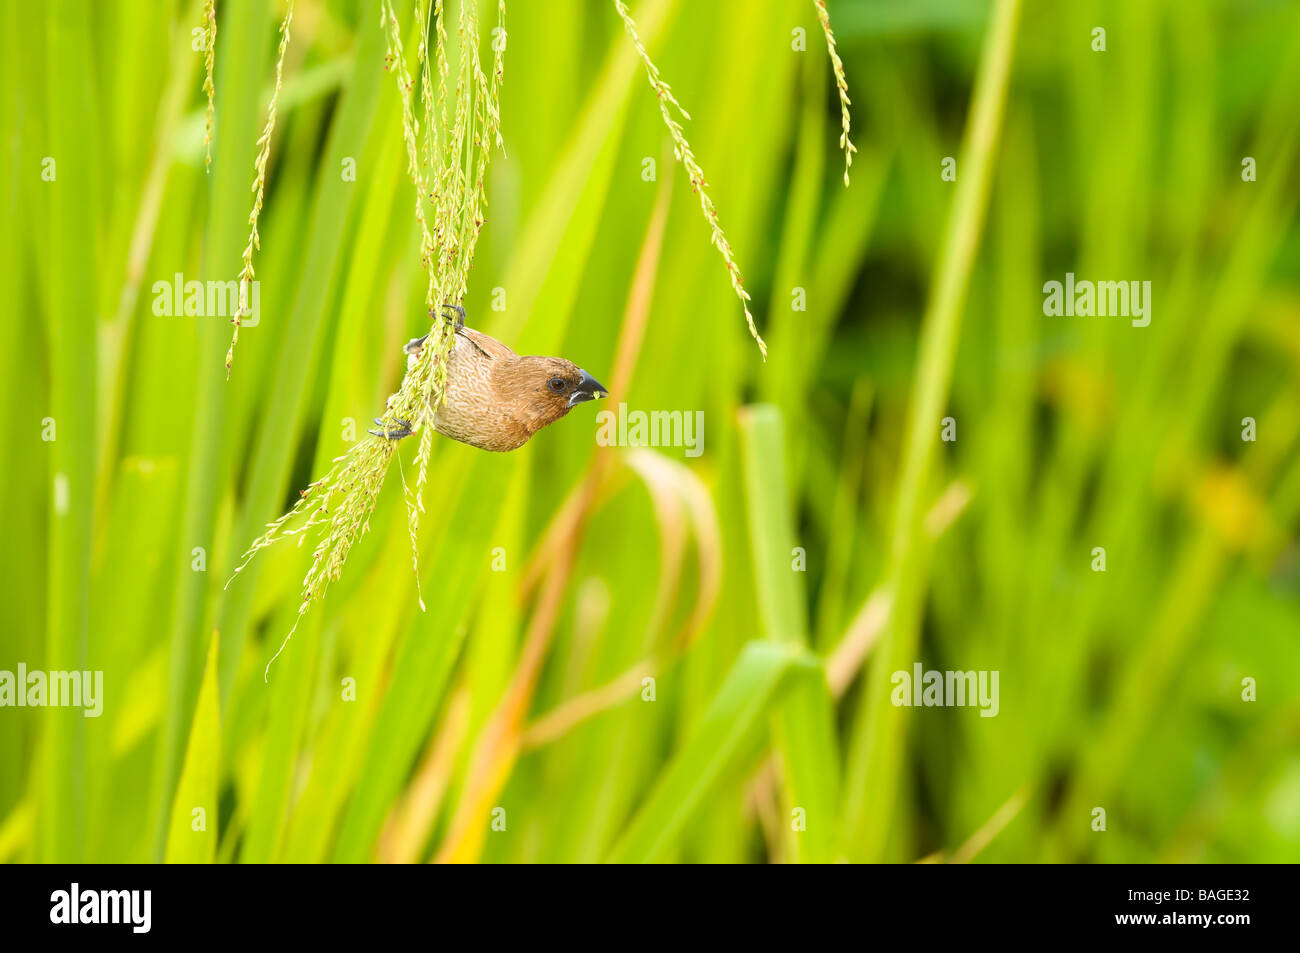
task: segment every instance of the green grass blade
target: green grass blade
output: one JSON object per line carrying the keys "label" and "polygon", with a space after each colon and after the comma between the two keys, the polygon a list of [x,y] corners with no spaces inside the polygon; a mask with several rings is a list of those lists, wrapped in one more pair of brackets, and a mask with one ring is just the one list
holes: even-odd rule
{"label": "green grass blade", "polygon": [[[761,619],[767,638],[806,651],[807,632],[802,581],[807,556],[796,557],[789,512],[790,494],[785,475],[786,449],[780,412],[774,407],[762,405],[745,409],[741,416],[750,534]],[[834,705],[826,680],[808,676],[792,687],[775,717],[774,728],[777,749],[783,768],[788,845],[795,860],[825,863],[835,859],[837,833],[840,828],[838,797],[839,777]]]}
{"label": "green grass blade", "polygon": [[[218,43],[225,55],[217,59],[216,96],[224,112],[214,142],[210,217],[204,263],[205,278],[229,279],[237,275],[241,252],[247,237],[247,212],[255,138],[259,130],[261,77],[269,62],[270,36],[264,27],[269,17],[269,3],[252,1],[225,6]],[[229,457],[223,453],[229,391],[222,359],[229,341],[229,327],[222,321],[208,317],[199,322],[196,398],[189,427],[188,472],[175,559],[179,565],[188,566],[193,548],[200,545],[213,554],[218,504],[227,478]],[[153,854],[162,857],[177,773],[199,685],[207,598],[212,579],[209,573],[182,571],[178,574],[171,619],[168,695],[158,746],[154,783],[155,824]],[[230,633],[224,630],[223,652],[231,640]]]}
{"label": "green grass blade", "polygon": [[[57,439],[46,445],[51,453],[49,580],[47,595],[48,626],[44,666],[51,670],[83,671],[87,657],[88,614],[94,498],[96,337],[95,304],[96,274],[90,249],[98,235],[97,142],[86,140],[91,127],[78,119],[92,113],[91,4],[69,0],[46,6],[46,90],[48,113],[49,158],[55,162],[53,180],[43,183],[49,232],[48,254],[53,279],[47,290],[50,316],[51,415],[57,427]],[[78,709],[51,709],[44,718],[41,812],[38,817],[38,858],[43,861],[80,861],[85,842],[85,718]]]}
{"label": "green grass blade", "polygon": [[889,674],[908,667],[915,659],[923,594],[921,524],[939,438],[939,427],[950,386],[968,283],[979,243],[1009,77],[1020,5],[1019,0],[999,0],[992,12],[959,165],[961,172],[922,327],[919,365],[914,378],[906,439],[893,522],[889,587],[896,601],[890,624],[871,667],[868,699],[862,708],[870,716],[855,761],[852,828],[864,859],[880,860],[891,828],[892,812],[901,774],[906,710],[890,703]]}
{"label": "green grass blade", "polygon": [[211,863],[215,857],[218,837],[218,805],[217,801],[221,751],[217,675],[219,633],[213,631],[184,761],[171,814],[165,858],[166,863]]}

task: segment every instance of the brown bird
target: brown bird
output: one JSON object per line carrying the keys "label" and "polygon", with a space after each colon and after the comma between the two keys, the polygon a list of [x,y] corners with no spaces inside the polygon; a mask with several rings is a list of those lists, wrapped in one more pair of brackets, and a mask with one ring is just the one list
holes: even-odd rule
{"label": "brown bird", "polygon": [[[577,404],[609,395],[606,389],[589,374],[566,359],[538,356],[520,356],[502,342],[464,325],[466,311],[460,306],[448,306],[455,314],[455,342],[447,362],[447,398],[437,409],[432,422],[437,433],[481,449],[502,452],[517,449],[539,430],[566,415]],[[411,423],[398,419],[399,430],[369,430],[372,435],[396,440],[412,434]],[[403,349],[408,355],[408,369],[418,360],[427,335],[410,341]],[[376,417],[376,423],[383,427],[382,419]]]}

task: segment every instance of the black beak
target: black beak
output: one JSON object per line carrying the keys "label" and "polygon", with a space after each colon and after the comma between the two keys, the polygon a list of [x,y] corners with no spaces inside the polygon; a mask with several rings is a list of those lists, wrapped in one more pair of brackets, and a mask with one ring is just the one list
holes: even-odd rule
{"label": "black beak", "polygon": [[579,403],[609,396],[607,389],[592,377],[584,370],[580,370],[581,378],[578,385],[571,394],[568,403],[570,408]]}

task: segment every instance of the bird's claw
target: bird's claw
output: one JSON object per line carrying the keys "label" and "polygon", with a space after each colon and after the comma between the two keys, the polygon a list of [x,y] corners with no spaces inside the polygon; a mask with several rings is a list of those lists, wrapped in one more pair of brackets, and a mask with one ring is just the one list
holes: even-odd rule
{"label": "bird's claw", "polygon": [[[385,429],[378,430],[374,429],[368,430],[368,433],[374,436],[381,437],[391,440],[399,440],[409,435],[413,432],[409,421],[395,418],[394,423],[399,425],[398,429],[391,430]],[[374,418],[375,423],[383,429],[385,425],[382,418]]]}
{"label": "bird's claw", "polygon": [[[458,304],[454,305],[445,304],[442,306],[445,312],[450,311],[453,315],[448,315],[448,319],[453,321],[456,330],[462,329],[465,325],[467,315],[464,307]],[[431,322],[435,317],[434,312],[430,310],[429,315]]]}
{"label": "bird's claw", "polygon": [[[443,305],[444,312],[450,312],[446,318],[453,323],[455,331],[460,332],[465,326],[466,312],[462,305]],[[403,348],[403,353],[410,354],[418,353],[428,336],[428,334],[410,340]],[[429,310],[429,317],[431,321],[435,319],[434,310]]]}

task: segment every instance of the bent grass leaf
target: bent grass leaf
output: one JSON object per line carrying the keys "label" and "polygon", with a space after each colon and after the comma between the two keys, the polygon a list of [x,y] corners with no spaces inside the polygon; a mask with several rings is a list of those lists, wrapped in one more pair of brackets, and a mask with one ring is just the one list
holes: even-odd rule
{"label": "bent grass leaf", "polygon": [[751,642],[745,647],[691,736],[665,769],[652,791],[607,859],[615,863],[650,863],[669,859],[683,829],[728,768],[753,745],[762,732],[764,716],[770,712],[787,677],[799,670],[804,678],[814,673],[819,678],[821,670],[816,661],[793,647],[772,642]]}

